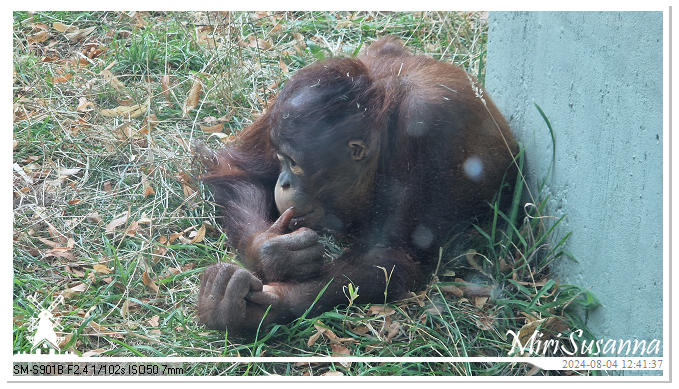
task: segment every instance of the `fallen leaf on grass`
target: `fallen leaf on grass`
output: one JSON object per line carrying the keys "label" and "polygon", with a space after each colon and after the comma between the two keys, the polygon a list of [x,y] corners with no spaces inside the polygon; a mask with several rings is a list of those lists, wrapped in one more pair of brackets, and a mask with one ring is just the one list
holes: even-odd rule
{"label": "fallen leaf on grass", "polygon": [[522,344],[527,344],[530,338],[537,329],[546,336],[541,340],[546,340],[557,336],[557,334],[562,334],[569,329],[568,323],[560,317],[555,316],[547,318],[532,321],[524,325],[519,331],[519,339]]}
{"label": "fallen leaf on grass", "polygon": [[344,374],[342,372],[338,371],[329,371],[322,374],[320,375],[323,376],[344,376]]}
{"label": "fallen leaf on grass", "polygon": [[60,22],[54,22],[52,26],[54,29],[61,33],[70,32],[77,30],[78,30],[78,28],[74,26],[65,24]]}
{"label": "fallen leaf on grass", "polygon": [[283,74],[285,74],[289,73],[289,69],[287,65],[281,60],[279,62],[279,66]]}
{"label": "fallen leaf on grass", "polygon": [[123,215],[113,220],[109,223],[107,225],[105,228],[106,233],[112,233],[118,227],[124,225],[127,221],[129,216],[129,212],[125,212]]}
{"label": "fallen leaf on grass", "polygon": [[126,106],[122,105],[112,109],[104,109],[100,111],[100,114],[105,117],[112,117],[121,116],[127,118],[136,118],[147,112],[147,106],[143,104],[137,104],[135,105]]}
{"label": "fallen leaf on grass", "polygon": [[143,283],[150,289],[154,292],[157,293],[159,292],[159,289],[155,282],[151,279],[147,272],[144,272],[142,278]]}
{"label": "fallen leaf on grass", "polygon": [[142,179],[143,193],[144,197],[155,194],[155,192],[153,188],[145,175],[142,175]]}
{"label": "fallen leaf on grass", "polygon": [[27,37],[27,42],[30,44],[37,43],[41,43],[45,41],[50,38],[51,35],[46,31],[41,31],[37,33]]}
{"label": "fallen leaf on grass", "polygon": [[199,243],[203,241],[205,236],[206,230],[206,226],[204,225],[202,225],[200,229],[197,231],[195,236],[191,239],[190,244]]}
{"label": "fallen leaf on grass", "polygon": [[162,92],[168,102],[171,102],[170,96],[171,96],[170,78],[169,75],[164,75],[161,79],[161,84]]}
{"label": "fallen leaf on grass", "polygon": [[386,337],[387,342],[391,342],[391,339],[398,335],[401,329],[401,324],[398,322],[394,322],[389,325],[389,330]]}
{"label": "fallen leaf on grass", "polygon": [[92,102],[88,101],[86,97],[80,97],[79,100],[79,104],[77,108],[75,109],[79,112],[88,112],[94,110],[95,106]]}
{"label": "fallen leaf on grass", "polygon": [[109,70],[105,69],[100,72],[100,74],[104,79],[104,80],[108,82],[117,90],[121,90],[124,88],[124,84]]}
{"label": "fallen leaf on grass", "polygon": [[447,294],[451,294],[455,296],[456,297],[462,297],[464,293],[463,294],[463,290],[454,285],[440,285],[439,288],[441,291]]}
{"label": "fallen leaf on grass", "polygon": [[70,334],[65,335],[60,341],[58,345],[60,349],[66,346],[71,340],[73,336],[73,333],[68,333]]}
{"label": "fallen leaf on grass", "polygon": [[346,357],[351,355],[349,349],[341,344],[331,344],[332,357]]}
{"label": "fallen leaf on grass", "polygon": [[95,264],[92,266],[94,271],[101,274],[110,274],[112,271],[112,269],[108,268],[106,265],[102,264]]}
{"label": "fallen leaf on grass", "polygon": [[151,327],[158,327],[159,325],[159,316],[157,315],[155,315],[146,321]]}
{"label": "fallen leaf on grass", "polygon": [[139,227],[139,222],[137,221],[133,221],[128,227],[126,230],[126,235],[133,237],[137,234]]}
{"label": "fallen leaf on grass", "polygon": [[95,335],[106,335],[111,336],[117,338],[121,338],[122,334],[116,331],[110,329],[97,323],[94,321],[90,321],[89,324],[90,329],[93,329]]}
{"label": "fallen leaf on grass", "polygon": [[59,243],[43,238],[39,237],[37,239],[41,241],[43,243],[52,248],[55,248],[59,246]]}
{"label": "fallen leaf on grass", "polygon": [[185,118],[198,104],[202,90],[202,84],[198,77],[194,78],[192,86],[186,99],[184,105],[182,112],[182,117]]}
{"label": "fallen leaf on grass", "polygon": [[241,41],[239,42],[239,46],[244,47],[256,48],[262,50],[268,50],[272,48],[274,46],[270,42],[260,38],[256,38],[252,36],[246,41]]}
{"label": "fallen leaf on grass", "polygon": [[140,129],[139,133],[142,134],[150,134],[157,124],[159,122],[156,115],[154,114],[149,114],[145,119],[141,129]]}
{"label": "fallen leaf on grass", "polygon": [[81,278],[85,276],[85,273],[77,269],[71,267],[67,265],[65,268],[66,268],[66,271],[76,276],[77,277]]}
{"label": "fallen leaf on grass", "polygon": [[69,81],[73,76],[73,74],[71,73],[67,73],[67,74],[59,76],[56,76],[52,78],[52,83],[63,83]]}
{"label": "fallen leaf on grass", "polygon": [[63,299],[68,299],[72,297],[76,294],[81,293],[87,290],[88,286],[83,283],[79,283],[74,286],[66,289],[60,294],[65,298]]}
{"label": "fallen leaf on grass", "polygon": [[84,357],[93,357],[101,355],[109,350],[105,348],[98,348],[96,349],[84,352],[82,355]]}
{"label": "fallen leaf on grass", "polygon": [[64,33],[67,38],[67,39],[73,41],[82,39],[86,37],[92,33],[96,28],[95,26],[84,29],[78,29],[70,32]]}
{"label": "fallen leaf on grass", "polygon": [[98,212],[91,212],[86,215],[87,220],[94,223],[98,223],[102,221],[102,219]]}
{"label": "fallen leaf on grass", "polygon": [[385,305],[373,305],[369,307],[369,312],[373,315],[382,315],[389,316],[395,313],[395,309]]}
{"label": "fallen leaf on grass", "polygon": [[56,247],[47,251],[45,255],[47,257],[53,256],[59,258],[63,258],[71,261],[75,259],[74,255],[71,251],[71,248],[67,247]]}
{"label": "fallen leaf on grass", "polygon": [[218,123],[218,124],[210,126],[208,126],[200,125],[200,127],[203,132],[210,133],[219,133],[223,132],[224,128],[224,123]]}
{"label": "fallen leaf on grass", "polygon": [[130,305],[129,299],[126,299],[123,303],[120,309],[121,315],[124,319],[127,319],[129,311],[129,303]]}

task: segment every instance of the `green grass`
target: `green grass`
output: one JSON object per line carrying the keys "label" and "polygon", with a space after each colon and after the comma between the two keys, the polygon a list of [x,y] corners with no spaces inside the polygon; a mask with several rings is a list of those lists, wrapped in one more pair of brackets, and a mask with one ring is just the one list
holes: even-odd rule
{"label": "green grass", "polygon": [[[197,324],[195,308],[199,274],[207,265],[236,258],[220,229],[211,195],[195,178],[200,172],[186,146],[194,139],[201,139],[217,147],[220,139],[237,133],[267,106],[267,102],[296,70],[322,57],[355,55],[374,38],[392,33],[401,37],[412,51],[461,65],[483,82],[487,27],[483,13],[412,13],[290,12],[270,14],[238,13],[205,13],[18,12],[14,14],[13,161],[25,174],[14,173],[13,353],[30,351],[31,319],[62,294],[66,301],[53,310],[64,348],[81,355],[126,356],[325,356],[341,349],[327,332],[311,343],[319,325],[331,331],[354,356],[414,357],[506,356],[510,348],[505,331],[521,329],[528,314],[535,318],[562,317],[571,328],[584,328],[579,310],[594,308],[596,300],[579,286],[559,284],[549,273],[549,264],[569,257],[563,248],[568,236],[554,236],[555,222],[544,217],[544,200],[535,192],[534,206],[524,213],[522,185],[517,186],[509,212],[503,214],[495,204],[489,207],[490,221],[457,236],[442,252],[438,272],[426,289],[409,299],[388,306],[394,311],[385,316],[363,305],[340,306],[317,317],[304,317],[288,325],[262,329],[256,342],[241,344]],[[522,375],[532,371],[527,364],[487,363],[360,363],[333,363],[196,364],[185,375],[320,375],[334,370],[346,375]],[[468,295],[458,296],[460,277],[493,291],[485,303]],[[138,118],[106,117],[100,112],[125,104],[144,104],[145,110]],[[204,83],[199,105],[184,117],[181,112],[194,79]],[[54,29],[54,22],[94,31],[86,37],[71,39]],[[201,126],[224,123],[223,133],[214,136],[202,131]],[[45,27],[51,36],[45,41],[29,44]],[[192,235],[204,225],[207,232],[203,240],[192,242]],[[79,65],[82,54],[93,48],[101,52]],[[128,212],[128,219],[110,232],[109,224]],[[149,133],[140,132],[151,114],[156,122]],[[170,75],[170,92],[165,95],[161,80]],[[109,69],[118,82],[104,76]]]}

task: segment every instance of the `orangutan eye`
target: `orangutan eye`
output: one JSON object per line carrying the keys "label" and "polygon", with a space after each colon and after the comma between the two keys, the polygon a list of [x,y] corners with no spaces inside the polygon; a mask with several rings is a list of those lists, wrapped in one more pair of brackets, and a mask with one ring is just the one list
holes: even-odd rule
{"label": "orangutan eye", "polygon": [[280,162],[283,162],[288,161],[292,167],[296,166],[297,164],[291,157],[278,153],[276,155]]}
{"label": "orangutan eye", "polygon": [[295,160],[288,156],[283,154],[277,153],[277,158],[282,162],[280,163],[284,163],[287,161],[290,167],[290,169],[293,173],[297,175],[301,175],[303,174],[303,170],[297,164]]}

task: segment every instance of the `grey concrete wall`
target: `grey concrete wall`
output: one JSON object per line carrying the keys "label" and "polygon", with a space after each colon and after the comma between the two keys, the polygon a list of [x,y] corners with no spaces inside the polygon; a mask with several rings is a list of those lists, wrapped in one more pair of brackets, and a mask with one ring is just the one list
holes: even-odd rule
{"label": "grey concrete wall", "polygon": [[[528,174],[532,182],[548,176],[547,191],[552,197],[547,209],[554,216],[567,215],[560,232],[573,232],[567,248],[579,262],[564,261],[554,270],[562,280],[573,282],[592,290],[603,305],[589,317],[589,326],[599,337],[618,339],[662,339],[662,146],[663,142],[662,121],[662,13],[658,12],[495,12],[490,14],[486,85],[488,91],[526,148]],[[548,171],[552,157],[552,145],[548,129],[533,103],[540,105],[551,122],[556,135],[556,160],[550,176]]]}

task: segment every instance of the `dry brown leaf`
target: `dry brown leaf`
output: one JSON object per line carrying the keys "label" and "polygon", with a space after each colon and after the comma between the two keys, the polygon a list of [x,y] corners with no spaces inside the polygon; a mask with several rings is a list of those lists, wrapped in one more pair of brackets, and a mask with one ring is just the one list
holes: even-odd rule
{"label": "dry brown leaf", "polygon": [[329,371],[322,374],[320,375],[323,376],[344,376],[344,374],[342,372],[338,371]]}
{"label": "dry brown leaf", "polygon": [[524,286],[537,287],[541,287],[545,285],[549,279],[547,278],[542,279],[542,280],[535,282],[515,281],[518,283]]}
{"label": "dry brown leaf", "polygon": [[147,272],[144,272],[142,278],[142,282],[150,289],[154,292],[157,293],[159,292],[159,289],[155,282],[151,279]]}
{"label": "dry brown leaf", "polygon": [[126,235],[133,237],[137,234],[139,227],[139,222],[137,221],[133,221],[128,227],[126,230]]}
{"label": "dry brown leaf", "polygon": [[200,127],[203,132],[210,133],[219,133],[223,132],[224,128],[224,123],[218,123],[218,124],[210,126],[208,126],[200,125]]}
{"label": "dry brown leaf", "polygon": [[118,227],[124,225],[127,221],[129,216],[129,212],[125,212],[123,215],[113,220],[108,224],[106,225],[105,229],[106,233],[111,233]]}
{"label": "dry brown leaf", "polygon": [[96,349],[87,351],[82,354],[83,357],[93,357],[101,355],[104,353],[108,351],[108,349],[104,348],[98,348]]}
{"label": "dry brown leaf", "polygon": [[75,295],[76,294],[81,293],[87,290],[88,286],[83,283],[79,283],[75,285],[75,286],[67,288],[60,294],[65,298],[63,299],[68,299]]}
{"label": "dry brown leaf", "polygon": [[386,337],[387,342],[391,342],[392,338],[399,334],[401,328],[401,324],[398,322],[394,322],[389,326],[389,330]]}
{"label": "dry brown leaf", "polygon": [[129,311],[129,307],[130,303],[129,299],[126,299],[123,303],[120,310],[121,314],[121,316],[125,319],[127,319]]}
{"label": "dry brown leaf", "polygon": [[488,297],[474,297],[474,305],[478,308],[480,309],[484,306],[488,299]]}
{"label": "dry brown leaf", "polygon": [[77,30],[78,28],[74,26],[70,25],[67,25],[60,22],[54,22],[52,27],[59,32],[63,33],[67,32],[71,32]]}
{"label": "dry brown leaf", "polygon": [[172,274],[170,275],[177,275],[181,273],[181,269],[173,267],[168,267],[168,272]]}
{"label": "dry brown leaf", "polygon": [[280,60],[279,63],[280,68],[283,74],[285,74],[289,73],[289,69],[287,65],[282,61],[284,60]]}
{"label": "dry brown leaf", "polygon": [[38,237],[37,239],[41,241],[43,243],[52,248],[58,247],[59,245],[58,243],[44,238]]}
{"label": "dry brown leaf", "polygon": [[71,273],[77,277],[84,277],[85,275],[85,273],[75,268],[71,268],[70,266],[66,266],[66,271]]}
{"label": "dry brown leaf", "polygon": [[567,331],[569,327],[566,321],[560,317],[556,316],[532,321],[524,325],[519,332],[519,339],[522,344],[527,344],[530,338],[537,329],[544,334],[546,338],[541,338],[544,340],[555,337],[558,334],[562,334]]}
{"label": "dry brown leaf", "polygon": [[204,225],[203,224],[197,232],[195,236],[191,239],[190,244],[199,243],[203,241],[205,236],[206,230],[206,226]]}
{"label": "dry brown leaf", "polygon": [[31,25],[33,30],[42,30],[46,31],[50,29],[49,28],[46,24],[37,22]]}
{"label": "dry brown leaf", "polygon": [[87,220],[94,223],[98,223],[102,221],[102,219],[98,212],[91,212],[86,215]]}
{"label": "dry brown leaf", "polygon": [[307,342],[307,346],[310,347],[312,347],[322,334],[322,332],[320,331],[318,331],[311,336],[310,336]]}
{"label": "dry brown leaf", "polygon": [[59,76],[53,77],[52,80],[53,83],[63,83],[69,81],[73,76],[73,74],[71,73],[67,73],[67,74]]}
{"label": "dry brown leaf", "polygon": [[196,191],[187,184],[183,183],[182,182],[182,187],[184,194],[185,198],[188,198],[193,197]]}
{"label": "dry brown leaf", "polygon": [[140,131],[140,134],[150,134],[153,129],[154,129],[158,122],[157,116],[155,114],[151,114],[146,117]]}
{"label": "dry brown leaf", "polygon": [[352,332],[358,335],[364,335],[371,331],[370,330],[366,325],[360,325],[355,328],[352,329]]}
{"label": "dry brown leaf", "polygon": [[158,327],[159,325],[159,316],[157,315],[155,315],[146,321],[152,327]]}
{"label": "dry brown leaf", "polygon": [[63,258],[69,260],[75,260],[74,254],[70,251],[72,249],[68,247],[54,247],[46,252],[45,255],[47,257],[53,256],[59,258]]}
{"label": "dry brown leaf", "polygon": [[[102,47],[97,43],[86,44],[83,48],[82,52],[88,59],[93,59],[98,57],[107,50],[103,47]],[[80,59],[81,64],[89,64],[88,60],[84,58]]]}
{"label": "dry brown leaf", "polygon": [[93,103],[87,100],[87,98],[83,96],[79,98],[79,103],[76,109],[79,112],[87,112],[92,111],[95,107]]}
{"label": "dry brown leaf", "polygon": [[71,340],[73,336],[73,333],[68,333],[70,334],[65,335],[60,341],[58,345],[60,349],[66,346]]}
{"label": "dry brown leaf", "polygon": [[188,114],[190,112],[197,106],[201,95],[202,89],[202,84],[199,78],[195,76],[192,86],[186,99],[184,105],[182,112],[182,117],[185,118]]}
{"label": "dry brown leaf", "polygon": [[489,285],[484,285],[469,283],[465,281],[461,278],[456,278],[455,281],[459,283],[459,287],[463,292],[464,296],[469,298],[480,297],[486,297],[491,296],[493,291],[494,287]]}
{"label": "dry brown leaf", "polygon": [[351,355],[350,350],[342,344],[336,343],[335,344],[331,344],[332,357],[347,357]]}
{"label": "dry brown leaf", "polygon": [[112,193],[112,186],[110,182],[109,181],[105,181],[107,182],[104,182],[103,187],[104,191],[108,193]]}
{"label": "dry brown leaf", "polygon": [[27,37],[27,41],[29,44],[40,43],[44,42],[45,41],[50,38],[51,35],[46,31],[41,31],[37,33]]}
{"label": "dry brown leaf", "polygon": [[100,74],[104,79],[105,81],[110,83],[116,90],[121,90],[124,88],[124,84],[109,70],[105,69],[100,72]]}
{"label": "dry brown leaf", "polygon": [[499,267],[501,272],[506,273],[507,273],[512,270],[512,266],[508,265],[503,257],[500,257],[499,262]]}
{"label": "dry brown leaf", "polygon": [[440,285],[439,288],[442,292],[449,294],[451,294],[457,297],[462,297],[464,293],[463,294],[463,290],[454,285]]}
{"label": "dry brown leaf", "polygon": [[482,273],[484,273],[484,271],[481,265],[479,265],[477,259],[476,261],[476,256],[477,252],[475,250],[471,249],[465,254],[465,255],[467,262],[476,270]]}
{"label": "dry brown leaf", "polygon": [[169,75],[164,75],[161,79],[161,84],[162,92],[168,102],[171,102],[171,92],[170,79]]}
{"label": "dry brown leaf", "polygon": [[145,179],[144,175],[142,179],[143,186],[144,192],[143,190],[144,197],[149,197],[147,196],[151,195],[155,194],[155,191],[149,182]]}
{"label": "dry brown leaf", "polygon": [[112,117],[121,116],[127,118],[136,118],[147,112],[147,106],[143,104],[135,104],[137,105],[126,106],[122,106],[122,105],[112,109],[102,109],[100,112],[101,115],[105,117]]}
{"label": "dry brown leaf", "polygon": [[82,39],[86,37],[92,33],[97,28],[94,26],[84,29],[77,29],[73,31],[65,33],[65,35],[67,39],[73,41]]}
{"label": "dry brown leaf", "polygon": [[122,335],[120,334],[115,332],[115,331],[108,328],[99,324],[94,321],[90,321],[89,323],[89,327],[93,329],[94,329],[95,333],[99,335],[110,335],[115,337],[119,337]]}
{"label": "dry brown leaf", "polygon": [[395,309],[392,308],[388,306],[382,305],[373,305],[369,307],[369,312],[373,315],[382,315],[389,316],[395,313]]}
{"label": "dry brown leaf", "polygon": [[104,274],[109,274],[113,271],[104,264],[93,264],[92,266],[93,270],[97,273]]}
{"label": "dry brown leaf", "polygon": [[74,175],[78,173],[83,169],[80,168],[60,168],[58,171],[58,175],[61,176],[66,177]]}

